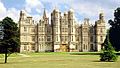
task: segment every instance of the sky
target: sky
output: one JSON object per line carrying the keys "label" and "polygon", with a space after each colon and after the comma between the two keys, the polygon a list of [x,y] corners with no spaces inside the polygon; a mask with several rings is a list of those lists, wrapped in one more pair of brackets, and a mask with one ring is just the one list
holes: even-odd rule
{"label": "sky", "polygon": [[37,21],[40,20],[40,19],[43,14],[44,8],[46,9],[47,15],[49,17],[50,17],[50,13],[56,8],[60,10],[59,11],[63,12],[63,13],[70,10],[71,9],[75,10],[74,11],[75,16],[77,21],[80,23],[82,23],[84,20],[84,18],[89,18],[91,23],[94,23],[94,21],[98,20],[99,13],[102,12],[103,12],[106,20],[107,21],[114,18],[114,10],[118,7],[120,7],[120,0],[0,0],[0,19],[1,21],[4,17],[8,16],[12,18],[15,22],[18,22],[19,18],[19,14],[21,10],[25,10],[27,14],[33,17],[33,19]]}

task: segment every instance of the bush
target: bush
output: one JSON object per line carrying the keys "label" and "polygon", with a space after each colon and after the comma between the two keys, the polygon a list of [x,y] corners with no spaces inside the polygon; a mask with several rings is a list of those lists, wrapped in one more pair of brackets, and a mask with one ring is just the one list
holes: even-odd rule
{"label": "bush", "polygon": [[112,46],[113,45],[109,42],[109,38],[107,34],[106,39],[103,45],[104,45],[104,47],[102,53],[100,55],[100,61],[113,61],[113,62],[117,61],[118,56],[116,55],[115,50]]}
{"label": "bush", "polygon": [[117,55],[115,53],[111,52],[104,52],[99,56],[101,57],[100,61],[113,61],[113,62],[117,61]]}

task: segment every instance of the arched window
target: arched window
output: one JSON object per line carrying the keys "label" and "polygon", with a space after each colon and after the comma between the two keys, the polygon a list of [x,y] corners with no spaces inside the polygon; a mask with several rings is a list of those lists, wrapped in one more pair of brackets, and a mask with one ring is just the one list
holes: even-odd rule
{"label": "arched window", "polygon": [[85,49],[85,43],[83,46],[83,49]]}
{"label": "arched window", "polygon": [[24,31],[26,32],[27,31],[27,27],[24,27]]}
{"label": "arched window", "polygon": [[73,41],[73,35],[71,38],[71,41]]}
{"label": "arched window", "polygon": [[100,31],[102,34],[103,31],[101,27]]}
{"label": "arched window", "polygon": [[87,44],[86,46],[86,51],[87,49]]}
{"label": "arched window", "polygon": [[103,41],[103,36],[100,36],[100,40]]}
{"label": "arched window", "polygon": [[93,42],[93,36],[91,36],[90,39],[91,42]]}
{"label": "arched window", "polygon": [[32,50],[35,50],[35,46],[33,44],[32,46]]}
{"label": "arched window", "polygon": [[73,32],[73,28],[71,28],[72,33]]}
{"label": "arched window", "polygon": [[56,36],[56,41],[58,41],[58,36]]}
{"label": "arched window", "polygon": [[27,46],[25,44],[24,46],[24,50],[27,50]]}

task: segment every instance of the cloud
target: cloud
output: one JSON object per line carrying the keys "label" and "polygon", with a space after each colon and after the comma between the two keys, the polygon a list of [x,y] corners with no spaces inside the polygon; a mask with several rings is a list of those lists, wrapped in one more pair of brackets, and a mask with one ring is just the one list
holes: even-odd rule
{"label": "cloud", "polygon": [[8,8],[6,15],[7,13],[7,16],[12,18],[15,22],[18,22],[19,18],[19,13],[20,11],[14,8],[10,8],[9,10]]}
{"label": "cloud", "polygon": [[[32,0],[28,0],[31,1],[31,2],[26,3],[27,5],[29,5],[27,4],[32,5],[27,8],[31,10],[34,8],[36,12],[41,13],[38,15],[42,16],[44,6],[46,8],[47,8],[48,16],[50,17],[50,13],[52,12],[55,7],[57,7],[61,12],[65,12],[69,10],[71,8],[75,9],[74,10],[75,15],[77,19],[77,21],[81,21],[78,23],[83,23],[84,19],[84,18],[88,18],[90,19],[90,23],[95,23],[96,20],[98,20],[99,14],[101,11],[102,10],[103,10],[105,17],[106,23],[109,19],[113,19],[114,14],[113,16],[114,11],[119,5],[120,1],[116,0],[105,0],[107,1],[101,0],[56,0],[58,1],[54,0],[36,0],[33,2],[32,1]],[[39,7],[35,7],[38,6],[39,3],[40,4]],[[37,15],[33,15],[33,17],[35,16]],[[36,19],[38,19],[41,17],[37,16],[40,17]],[[37,2],[36,4],[34,3]],[[27,0],[25,1],[27,2]],[[33,3],[33,5],[31,4]],[[48,8],[46,7],[50,7]]]}
{"label": "cloud", "polygon": [[0,7],[1,5],[0,10],[0,20],[4,19],[6,16],[10,17],[16,22],[18,22],[19,16],[19,10],[18,10],[14,8],[9,8],[8,10],[0,0]]}
{"label": "cloud", "polygon": [[[38,20],[40,19],[40,15],[38,14],[32,14],[32,9],[33,9],[38,13],[42,13],[41,10],[43,10],[43,4],[38,0],[26,0],[26,3],[22,5],[24,5],[23,9],[25,6],[25,10],[27,10],[27,15],[29,16],[33,16],[33,19]],[[22,9],[13,8],[15,7],[7,8],[6,8],[4,4],[0,1],[0,7],[1,5],[0,10],[0,20],[1,20],[7,16],[10,17],[17,23],[19,19],[19,14],[21,10]]]}
{"label": "cloud", "polygon": [[41,13],[41,9],[45,8],[44,7],[44,6],[41,2],[40,0],[26,0],[25,3],[26,1],[25,8],[28,13],[32,13],[32,9],[34,9],[36,12]]}
{"label": "cloud", "polygon": [[[25,9],[29,15],[34,16],[32,17],[36,20],[39,20],[43,13],[43,8],[46,8],[46,10],[48,14],[49,18],[51,13],[55,7],[59,7],[58,8],[61,12],[65,12],[69,10],[71,8],[75,9],[74,10],[75,15],[78,21],[83,21],[85,17],[86,19],[86,17],[91,19],[89,20],[93,22],[92,23],[94,23],[94,21],[98,19],[98,15],[102,9],[105,14],[106,21],[107,20],[108,20],[112,18],[113,20],[113,13],[115,9],[119,6],[120,6],[119,4],[120,2],[119,0],[56,0],[58,1],[54,0],[25,0],[25,3],[21,4],[21,5],[25,6],[21,8],[25,8]],[[5,16],[7,15],[12,17],[16,20],[18,20],[19,14],[20,9],[16,8],[15,9],[13,5],[11,8],[6,8],[2,2],[0,0],[0,7],[1,5],[0,12],[0,19],[1,19]]]}
{"label": "cloud", "polygon": [[[98,15],[101,11],[102,9],[106,16],[105,18],[108,19],[113,18],[113,12],[115,8],[119,6],[120,1],[116,0],[105,0],[107,1],[101,0],[57,0],[59,1],[53,0],[41,0],[41,1],[46,3],[47,2],[48,2],[52,5],[53,9],[56,5],[60,10],[63,10],[64,7],[64,11],[67,10],[69,10],[71,6],[74,10],[75,11],[75,15],[80,18],[77,19],[83,18],[82,19],[86,17],[87,17],[93,20],[97,20],[98,19]],[[61,6],[63,7],[60,7]],[[65,8],[66,7],[68,8]],[[81,16],[78,16],[79,15]]]}
{"label": "cloud", "polygon": [[6,9],[3,3],[0,1],[0,20],[2,20],[6,14]]}
{"label": "cloud", "polygon": [[[40,19],[41,17],[40,16],[42,15],[44,7],[44,4],[39,0],[25,0],[25,4],[24,8],[25,6],[24,11],[25,9],[27,13],[30,17],[31,15],[35,21],[41,20]],[[42,10],[42,11],[41,12],[41,10]]]}

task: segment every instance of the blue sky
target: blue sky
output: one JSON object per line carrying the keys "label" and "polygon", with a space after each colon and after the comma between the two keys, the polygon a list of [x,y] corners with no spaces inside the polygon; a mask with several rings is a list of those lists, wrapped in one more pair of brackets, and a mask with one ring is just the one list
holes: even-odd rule
{"label": "blue sky", "polygon": [[19,14],[20,10],[21,10],[25,9],[28,15],[33,16],[34,20],[39,20],[41,17],[43,13],[43,9],[45,8],[49,17],[50,17],[50,13],[52,12],[55,7],[57,7],[60,11],[64,13],[65,12],[69,10],[71,7],[74,11],[75,16],[77,20],[78,22],[79,20],[79,24],[80,22],[81,24],[84,19],[85,18],[89,18],[91,22],[91,23],[95,23],[93,22],[98,19],[98,15],[101,11],[104,12],[106,20],[106,21],[110,19],[113,19],[113,13],[116,8],[120,6],[120,0],[0,0],[0,19],[1,21],[4,17],[8,16],[14,19],[14,20],[16,23],[19,19]]}

